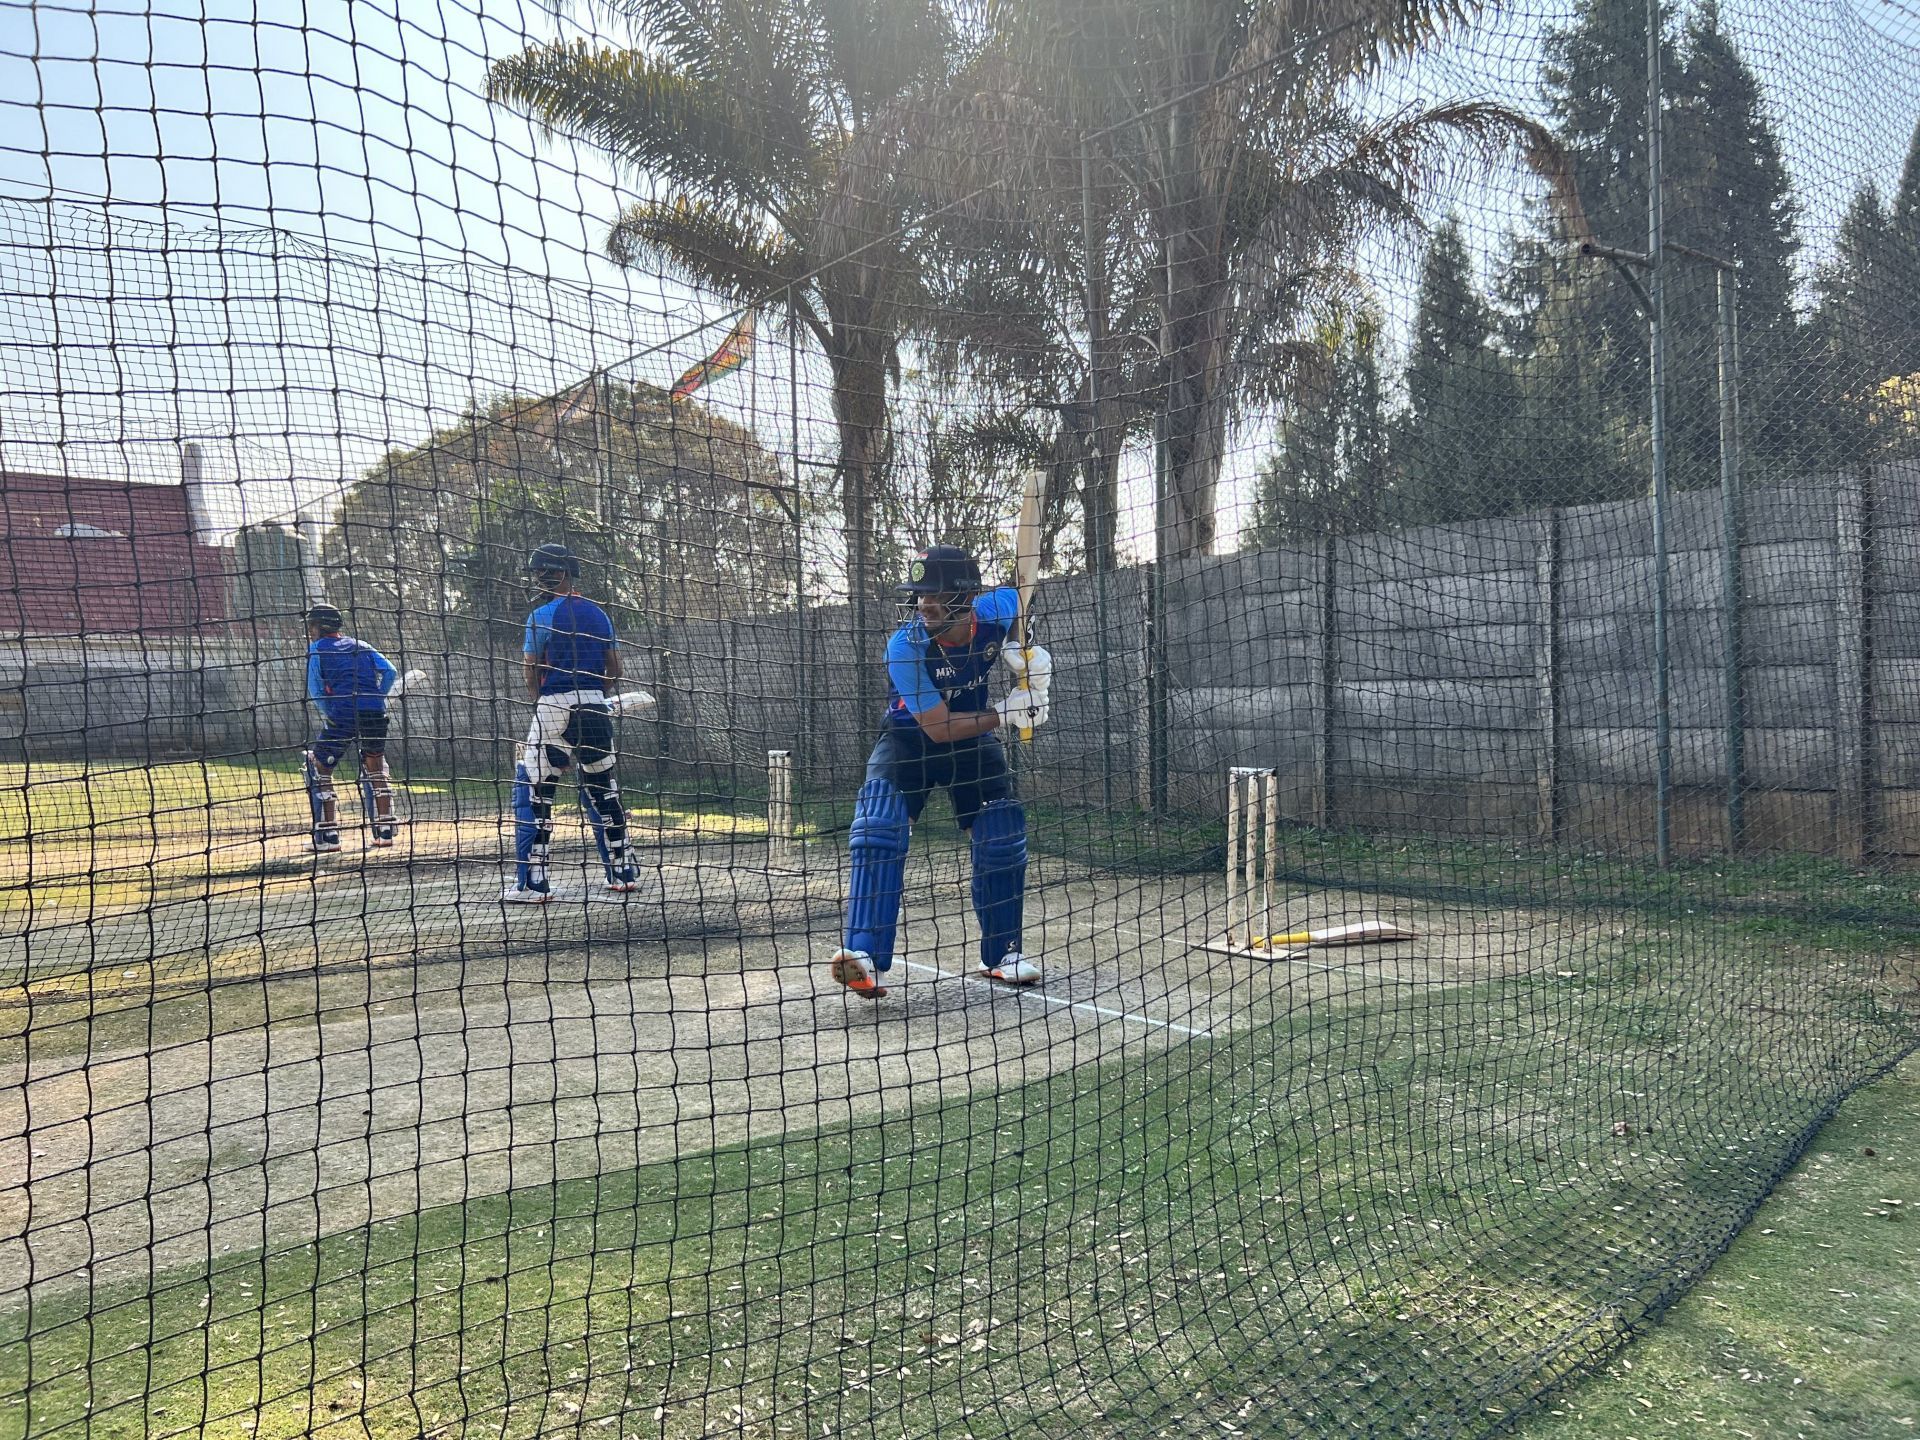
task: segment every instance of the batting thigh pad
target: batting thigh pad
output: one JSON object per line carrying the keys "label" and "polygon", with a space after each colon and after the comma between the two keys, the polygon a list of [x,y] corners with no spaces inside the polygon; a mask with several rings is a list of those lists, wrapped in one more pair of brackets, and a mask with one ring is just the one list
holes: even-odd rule
{"label": "batting thigh pad", "polygon": [[[577,756],[584,762],[607,752],[594,746],[599,736],[597,729],[582,746],[580,735],[583,716],[593,717],[585,722],[591,729],[595,718],[610,741],[612,727],[599,691],[546,694],[537,699],[522,754],[522,766],[532,782],[548,781],[557,777]],[[597,710],[576,709],[596,705]]]}
{"label": "batting thigh pad", "polygon": [[885,779],[870,779],[860,790],[850,831],[850,872],[845,948],[865,952],[877,971],[887,971],[892,964],[910,833],[907,805],[897,786]]}
{"label": "batting thigh pad", "polygon": [[996,799],[983,806],[972,826],[972,897],[981,930],[981,964],[990,968],[1021,947],[1024,889],[1028,852],[1025,814],[1018,800]]}

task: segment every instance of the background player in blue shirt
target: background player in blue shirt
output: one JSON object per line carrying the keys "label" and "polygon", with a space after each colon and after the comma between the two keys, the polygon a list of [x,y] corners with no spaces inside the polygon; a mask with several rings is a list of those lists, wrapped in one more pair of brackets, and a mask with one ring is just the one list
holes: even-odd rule
{"label": "background player in blue shirt", "polygon": [[[1018,593],[1010,587],[984,591],[976,559],[958,547],[937,544],[916,559],[898,590],[912,597],[916,613],[890,639],[886,650],[889,694],[884,724],[870,757],[851,828],[849,901],[845,942],[828,963],[832,978],[855,993],[874,999],[887,993],[879,981],[892,964],[910,833],[935,787],[946,787],[958,822],[972,844],[972,897],[981,930],[979,972],[1009,984],[1035,984],[1040,969],[1020,948],[1027,853],[1026,822],[997,731],[1045,724],[1052,662],[1043,649],[1023,650],[1008,637],[1019,618]],[[996,703],[988,701],[988,679],[997,658],[1027,682]]]}
{"label": "background player in blue shirt", "polygon": [[392,847],[396,831],[389,774],[384,753],[388,731],[388,697],[397,676],[396,668],[374,647],[342,633],[343,615],[336,607],[319,603],[305,613],[308,637],[307,695],[321,712],[323,726],[305,756],[305,775],[312,813],[312,849],[321,854],[341,849],[333,772],[349,745],[358,745],[361,764],[360,786],[373,847]]}
{"label": "background player in blue shirt", "polygon": [[637,880],[628,845],[627,820],[618,790],[609,689],[624,674],[613,627],[605,609],[574,591],[581,563],[563,544],[547,544],[534,549],[525,566],[535,585],[539,603],[527,619],[523,651],[525,681],[536,708],[514,782],[517,875],[503,898],[514,903],[543,903],[550,898],[552,803],[560,776],[577,760],[580,772],[580,792],[606,873],[606,888],[620,894],[636,889]]}

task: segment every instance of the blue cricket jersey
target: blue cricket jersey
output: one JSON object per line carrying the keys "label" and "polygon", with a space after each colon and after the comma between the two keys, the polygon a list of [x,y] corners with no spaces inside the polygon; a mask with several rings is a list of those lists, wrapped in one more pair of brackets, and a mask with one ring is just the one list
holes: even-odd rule
{"label": "blue cricket jersey", "polygon": [[891,637],[886,650],[889,687],[887,719],[892,726],[917,732],[917,717],[943,701],[952,714],[975,713],[989,709],[988,681],[993,665],[1003,651],[1019,611],[1018,592],[1009,586],[980,593],[974,600],[974,631],[962,645],[941,645],[930,636],[923,620],[916,614]]}
{"label": "blue cricket jersey", "polygon": [[553,598],[533,611],[528,617],[523,648],[525,655],[543,665],[540,694],[605,689],[607,656],[617,646],[611,619],[597,603],[575,594]]}
{"label": "blue cricket jersey", "polygon": [[385,697],[398,674],[394,666],[374,647],[347,635],[331,635],[310,642],[307,672],[307,695],[328,718],[350,718],[355,711],[385,712],[387,703]]}

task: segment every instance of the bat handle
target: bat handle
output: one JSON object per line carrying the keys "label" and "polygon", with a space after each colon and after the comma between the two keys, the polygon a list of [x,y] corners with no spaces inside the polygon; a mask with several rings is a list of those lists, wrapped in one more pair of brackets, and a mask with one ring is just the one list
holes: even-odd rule
{"label": "bat handle", "polygon": [[[1030,664],[1032,647],[1025,632],[1026,627],[1023,625],[1021,652],[1024,661]],[[1023,744],[1031,744],[1033,735],[1033,726],[1024,725],[1019,728],[1019,738]],[[1030,690],[1023,669],[1023,673],[1018,688],[1022,690]]]}

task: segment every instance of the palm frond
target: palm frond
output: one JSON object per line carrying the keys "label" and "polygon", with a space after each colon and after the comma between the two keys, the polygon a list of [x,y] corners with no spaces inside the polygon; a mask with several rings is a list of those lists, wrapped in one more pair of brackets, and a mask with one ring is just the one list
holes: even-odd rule
{"label": "palm frond", "polygon": [[1373,126],[1360,136],[1352,152],[1354,169],[1374,173],[1396,193],[1413,202],[1481,175],[1495,166],[1516,158],[1551,181],[1566,170],[1558,143],[1540,123],[1506,106],[1488,102],[1460,102],[1402,111]]}
{"label": "palm frond", "polygon": [[898,97],[944,77],[957,42],[950,8],[936,0],[802,0],[801,7],[817,32],[824,79],[829,76],[845,100],[849,130],[862,128]]}
{"label": "palm frond", "polygon": [[783,235],[751,222],[750,218],[684,193],[669,200],[640,202],[629,207],[611,227],[605,246],[609,257],[622,266],[655,263],[712,292],[741,302],[785,304],[790,289],[796,292],[792,306],[801,322],[815,328],[818,322],[814,301],[802,284],[810,269],[804,252]]}
{"label": "palm frond", "polygon": [[582,138],[637,170],[713,198],[755,202],[777,212],[791,207],[796,181],[806,182],[819,159],[806,132],[776,106],[651,58],[640,51],[591,46],[579,41],[533,47],[493,63],[488,74],[488,98],[523,109],[548,135]]}

